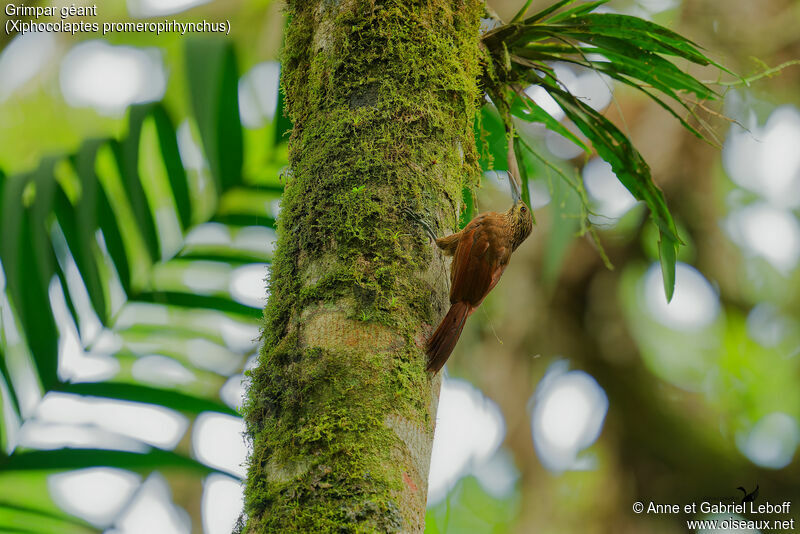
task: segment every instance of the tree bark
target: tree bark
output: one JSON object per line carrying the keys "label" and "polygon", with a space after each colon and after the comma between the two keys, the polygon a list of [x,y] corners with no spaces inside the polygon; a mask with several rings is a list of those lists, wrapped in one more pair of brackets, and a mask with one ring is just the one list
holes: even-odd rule
{"label": "tree bark", "polygon": [[455,230],[463,188],[473,186],[479,175],[472,123],[483,98],[478,87],[481,64],[479,22],[483,7],[481,0],[293,0],[288,7],[290,19],[283,59],[282,85],[294,127],[289,146],[290,168],[278,223],[279,237],[271,273],[259,364],[252,374],[245,414],[252,446],[245,499],[245,532],[423,532],[429,465],[440,379],[425,372],[424,341],[447,309],[448,267],[415,218],[420,216],[440,236]]}

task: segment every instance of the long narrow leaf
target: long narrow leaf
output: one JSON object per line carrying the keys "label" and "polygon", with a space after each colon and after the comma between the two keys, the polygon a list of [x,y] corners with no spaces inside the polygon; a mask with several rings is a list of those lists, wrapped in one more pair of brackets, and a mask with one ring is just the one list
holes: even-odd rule
{"label": "long narrow leaf", "polygon": [[154,469],[171,468],[183,469],[196,472],[202,475],[219,472],[197,461],[175,453],[159,449],[153,449],[145,453],[97,449],[58,449],[56,450],[23,452],[0,460],[0,471],[30,471],[78,469],[101,466],[113,467],[140,472],[146,472]]}
{"label": "long narrow leaf", "polygon": [[578,99],[557,87],[551,87],[551,94],[574,123],[592,142],[599,155],[610,164],[618,178],[634,197],[645,202],[653,215],[656,223],[673,241],[679,242],[673,221],[661,192],[652,181],[648,165],[626,137],[614,124]]}
{"label": "long narrow leaf", "polygon": [[38,270],[40,286],[47,288],[55,272],[55,258],[53,248],[50,241],[50,234],[49,223],[54,203],[56,184],[53,174],[56,158],[46,158],[32,176],[32,183],[35,192],[32,206],[28,209],[29,225],[31,241],[24,245],[33,247],[36,261],[27,266]]}
{"label": "long narrow leaf", "polygon": [[[57,189],[54,209],[58,223],[64,235],[66,242],[90,299],[93,309],[100,320],[105,324],[108,319],[105,288],[96,259],[95,233],[97,228],[97,182],[91,169],[93,180],[87,182],[85,187],[81,184],[80,197],[74,206],[62,187]],[[72,164],[64,159],[55,172],[62,174],[68,173],[80,184],[80,180]]]}
{"label": "long narrow leaf", "polygon": [[[135,218],[123,184],[121,146],[116,140],[110,140],[100,146],[96,154],[94,169],[101,185],[98,208],[100,224],[109,253],[122,280],[123,285],[128,293],[147,285],[149,281],[148,271],[153,259],[138,228],[132,223]],[[85,181],[90,178],[82,172]]]}
{"label": "long narrow leaf", "polygon": [[[2,329],[0,329],[0,376],[4,382],[11,402],[14,413],[18,416],[21,414],[19,400],[11,380],[11,376],[6,361],[2,341],[4,341],[4,337]],[[6,176],[0,168],[0,208],[4,207],[4,200],[6,181]],[[0,444],[6,445],[8,437],[3,431],[8,421],[3,420],[4,425],[0,425]],[[0,243],[0,262],[3,261],[4,253],[1,240]],[[7,287],[7,275],[4,269],[2,275],[5,280],[5,284]],[[5,221],[0,213],[0,225]],[[4,233],[0,231],[0,238]],[[5,447],[0,452],[1,456]],[[0,266],[0,270],[2,270],[3,266]]]}
{"label": "long narrow leaf", "polygon": [[[43,231],[38,224],[32,224],[30,210],[25,207],[22,194],[35,177],[28,175],[19,175],[5,180],[2,210],[0,217],[1,228],[0,253],[5,273],[8,294],[11,298],[24,332],[26,341],[33,355],[41,383],[46,387],[52,387],[57,381],[57,341],[58,335],[50,306],[48,292],[49,280],[44,276],[49,269],[39,264],[40,258],[35,247],[29,246],[36,241],[34,235]],[[44,261],[53,261],[45,254]]]}
{"label": "long narrow leaf", "polygon": [[530,25],[544,19],[549,15],[553,13],[559,9],[563,7],[573,3],[578,0],[560,0],[552,5],[524,20],[524,25]]}
{"label": "long narrow leaf", "polygon": [[573,26],[549,25],[535,27],[535,34],[542,34],[546,32],[573,39],[582,42],[587,42],[591,39],[596,40],[604,38],[621,39],[640,49],[663,55],[676,57],[688,60],[700,65],[708,65],[711,61],[698,50],[693,47],[688,50],[678,48],[668,43],[654,38],[647,33],[631,31],[624,37],[615,32],[593,32],[583,26]]}
{"label": "long narrow leaf", "polygon": [[149,292],[145,292],[137,295],[137,300],[144,302],[149,302],[199,308],[211,309],[231,313],[240,314],[247,317],[258,318],[262,317],[262,310],[244,305],[227,298],[198,295],[189,293],[161,292],[153,293]]}
{"label": "long narrow leaf", "polygon": [[150,105],[150,117],[155,123],[160,151],[161,161],[166,170],[173,199],[180,221],[184,229],[191,225],[191,204],[186,173],[179,152],[175,127],[166,110],[161,103]]}
{"label": "long narrow leaf", "polygon": [[583,150],[588,153],[589,149],[583,141],[546,111],[525,93],[518,93],[516,98],[512,100],[511,113],[515,116],[529,122],[541,122],[549,129],[561,135],[574,143]]}
{"label": "long narrow leaf", "polygon": [[[710,130],[711,139],[706,138],[703,134],[691,125],[653,92],[621,70],[613,62],[603,61],[591,61],[586,57],[596,50],[592,48],[578,47],[571,47],[563,45],[554,45],[542,46],[538,45],[534,48],[524,50],[520,52],[524,57],[541,61],[561,61],[593,69],[642,92],[672,115],[689,131],[698,138],[711,142],[719,142]],[[655,81],[655,88],[661,91],[692,115],[699,119],[692,109],[687,104],[672,88],[659,82]],[[540,81],[532,76],[523,74],[524,77],[533,81]],[[581,56],[574,55],[576,50],[581,51]]]}
{"label": "long narrow leaf", "polygon": [[139,170],[141,131],[143,123],[147,117],[148,108],[144,106],[132,106],[129,112],[128,136],[122,144],[122,181],[128,201],[132,209],[136,225],[143,239],[151,258],[157,259],[160,257],[158,232],[155,223],[142,183]]}
{"label": "long narrow leaf", "polygon": [[17,533],[22,534],[94,534],[98,530],[84,521],[64,513],[59,514],[32,506],[25,506],[0,499],[0,532],[7,534]]}
{"label": "long narrow leaf", "polygon": [[2,343],[0,343],[0,457],[5,456],[7,450],[14,448],[11,435],[8,429],[17,426],[17,421],[21,420],[22,414],[18,398],[11,382],[11,376],[6,364],[5,355],[3,350]]}
{"label": "long narrow leaf", "polygon": [[665,234],[660,229],[659,250],[659,258],[666,298],[668,302],[672,299],[674,292],[676,276],[676,267],[678,248],[678,243]]}
{"label": "long narrow leaf", "polygon": [[589,36],[587,42],[596,45],[597,49],[586,50],[587,53],[600,53],[612,62],[617,70],[651,84],[660,89],[665,88],[675,90],[683,90],[691,92],[703,99],[714,99],[717,95],[711,89],[690,75],[680,70],[671,62],[648,50],[644,50],[618,38]]}
{"label": "long narrow leaf", "polygon": [[[569,55],[576,55],[584,60],[580,63],[598,70],[612,71],[633,77],[666,92],[680,90],[692,92],[702,99],[713,99],[718,96],[713,90],[692,76],[678,69],[674,64],[655,53],[640,47],[625,39],[591,34],[573,35],[554,26],[540,26],[535,28],[537,34],[566,42],[564,37],[575,37],[595,46],[592,47],[574,44],[535,43],[512,49],[513,53],[523,57],[541,61],[555,54],[560,54],[559,60],[570,61]],[[603,55],[609,61],[590,61],[587,57],[591,54]]]}
{"label": "long narrow leaf", "polygon": [[192,89],[191,94],[193,108],[206,154],[219,192],[223,191],[241,182],[243,158],[243,138],[239,117],[238,94],[238,77],[235,54],[231,43],[223,39],[193,39],[187,42],[186,56],[187,74]]}
{"label": "long narrow leaf", "polygon": [[701,65],[710,64],[730,74],[734,74],[717,62],[709,58],[701,52],[699,45],[669,29],[649,21],[633,16],[614,14],[587,14],[569,21],[572,27],[582,29],[591,34],[602,35],[624,39],[632,37],[641,40],[656,41],[663,45],[680,52],[681,56]]}
{"label": "long narrow leaf", "polygon": [[553,96],[568,116],[576,125],[592,142],[599,155],[609,163],[620,181],[636,198],[645,201],[660,232],[662,267],[667,298],[671,299],[674,289],[674,275],[677,252],[677,247],[680,242],[675,225],[662,194],[652,181],[647,164],[625,136],[607,119],[568,93],[556,87],[551,87]]}
{"label": "long narrow leaf", "polygon": [[534,0],[527,0],[523,6],[514,16],[509,23],[515,23],[524,17],[533,1]]}
{"label": "long narrow leaf", "polygon": [[[648,96],[652,100],[678,120],[684,128],[700,139],[707,140],[706,136],[690,124],[665,102],[655,94],[639,84],[616,72],[612,72],[613,69],[606,70],[604,69],[597,69],[602,72],[627,85],[632,87]],[[692,113],[691,109],[680,99],[674,98],[678,103],[688,111]]]}
{"label": "long narrow leaf", "polygon": [[223,413],[230,415],[238,415],[236,411],[222,403],[172,390],[157,388],[136,384],[130,384],[114,382],[95,382],[91,383],[62,384],[58,391],[75,394],[154,404],[175,410],[196,415],[206,411],[211,411]]}
{"label": "long narrow leaf", "polygon": [[581,5],[579,5],[547,18],[547,23],[551,24],[576,17],[590,12],[600,6],[609,2],[611,0],[594,0],[596,1],[587,2]]}

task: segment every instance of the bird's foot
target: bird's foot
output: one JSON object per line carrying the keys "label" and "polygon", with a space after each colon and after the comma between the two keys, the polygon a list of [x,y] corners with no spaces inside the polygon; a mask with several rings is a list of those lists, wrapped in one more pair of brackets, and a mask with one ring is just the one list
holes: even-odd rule
{"label": "bird's foot", "polygon": [[415,212],[405,205],[399,208],[406,216],[410,220],[420,225],[434,242],[437,240],[437,237],[428,223],[424,220],[423,216]]}

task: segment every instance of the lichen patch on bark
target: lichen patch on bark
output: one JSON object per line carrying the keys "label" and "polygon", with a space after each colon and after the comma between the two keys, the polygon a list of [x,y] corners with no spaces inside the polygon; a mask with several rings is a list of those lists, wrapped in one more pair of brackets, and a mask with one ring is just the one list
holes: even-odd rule
{"label": "lichen patch on bark", "polygon": [[303,347],[335,350],[342,347],[361,351],[388,352],[402,347],[404,343],[403,338],[387,326],[372,322],[361,321],[347,317],[346,306],[335,303],[331,306],[311,306],[302,311],[300,321],[302,328],[300,342]]}

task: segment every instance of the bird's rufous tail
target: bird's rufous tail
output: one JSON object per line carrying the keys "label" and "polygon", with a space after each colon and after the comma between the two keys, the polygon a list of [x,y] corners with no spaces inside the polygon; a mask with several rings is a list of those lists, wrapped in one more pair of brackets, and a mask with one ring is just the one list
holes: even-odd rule
{"label": "bird's rufous tail", "polygon": [[457,342],[463,329],[466,319],[472,311],[472,307],[463,302],[457,302],[452,304],[448,312],[441,322],[436,330],[427,343],[426,352],[428,359],[427,370],[435,373],[440,371],[449,357]]}

